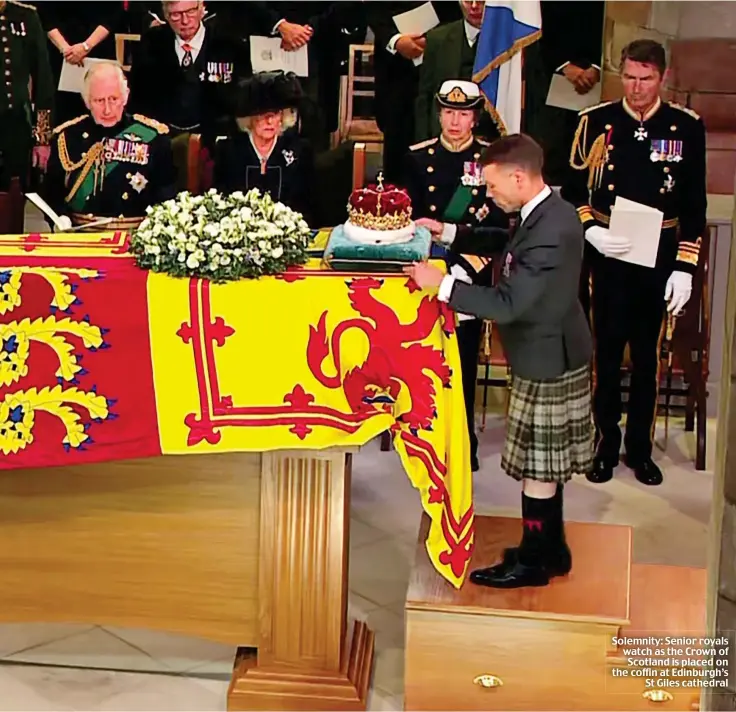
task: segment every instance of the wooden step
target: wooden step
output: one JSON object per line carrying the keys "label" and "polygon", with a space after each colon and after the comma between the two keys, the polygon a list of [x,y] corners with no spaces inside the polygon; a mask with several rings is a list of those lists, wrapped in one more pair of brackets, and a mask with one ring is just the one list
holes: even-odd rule
{"label": "wooden step", "polygon": [[[416,558],[406,601],[405,708],[409,710],[594,710],[605,690],[606,652],[620,627],[629,623],[629,588],[631,545],[631,528],[613,525],[569,523],[565,531],[573,554],[573,570],[568,576],[556,579],[547,587],[502,591],[466,584],[459,592],[434,573],[424,548],[428,525],[425,517],[420,528]],[[519,542],[523,528],[518,518],[478,517],[472,569],[497,563],[504,548]]]}
{"label": "wooden step", "polygon": [[[666,638],[700,638],[706,634],[706,617],[707,573],[705,569],[648,564],[632,564],[630,624],[622,628],[618,637],[631,639]],[[667,667],[649,666],[636,673],[630,671],[641,666],[634,666],[627,660],[623,645],[619,645],[616,650],[609,653],[606,686],[606,696],[612,705],[607,709],[642,710],[652,709],[653,705],[664,710],[698,710],[701,687],[694,682],[695,678],[671,674]],[[646,673],[657,669],[657,676]],[[694,666],[683,666],[691,670]],[[689,656],[702,659],[702,656]]]}

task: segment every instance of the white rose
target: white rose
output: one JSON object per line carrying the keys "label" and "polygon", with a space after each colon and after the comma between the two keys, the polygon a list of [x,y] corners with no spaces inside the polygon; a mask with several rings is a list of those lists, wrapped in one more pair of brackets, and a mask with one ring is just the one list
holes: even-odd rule
{"label": "white rose", "polygon": [[272,250],[271,254],[272,258],[276,259],[280,258],[283,255],[284,251],[283,246],[279,246]]}
{"label": "white rose", "polygon": [[185,253],[179,253],[177,259],[178,262],[183,263],[187,260],[187,257]]}
{"label": "white rose", "polygon": [[190,269],[196,269],[199,265],[199,261],[193,252],[186,260],[186,266]]}

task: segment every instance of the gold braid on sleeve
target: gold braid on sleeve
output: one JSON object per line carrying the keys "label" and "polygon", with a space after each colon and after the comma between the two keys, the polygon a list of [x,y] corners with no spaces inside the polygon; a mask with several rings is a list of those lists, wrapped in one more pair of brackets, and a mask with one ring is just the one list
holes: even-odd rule
{"label": "gold braid on sleeve", "polygon": [[592,190],[599,188],[602,182],[603,172],[608,159],[608,152],[606,146],[606,137],[603,133],[596,138],[586,155],[585,148],[587,140],[588,116],[582,116],[573,140],[570,156],[570,166],[576,170],[589,170],[588,188]]}
{"label": "gold braid on sleeve", "polygon": [[32,133],[36,144],[40,146],[46,146],[50,143],[51,133],[51,111],[46,109],[36,111],[36,123]]}

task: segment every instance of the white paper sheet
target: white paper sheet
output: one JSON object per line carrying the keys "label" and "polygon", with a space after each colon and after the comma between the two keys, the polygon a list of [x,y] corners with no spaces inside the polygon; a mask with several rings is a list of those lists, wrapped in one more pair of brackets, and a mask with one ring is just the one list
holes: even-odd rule
{"label": "white paper sheet", "polygon": [[281,48],[281,37],[274,38],[262,36],[250,36],[250,52],[253,72],[266,72],[279,71],[292,72],[300,77],[308,77],[308,49],[306,45],[297,50],[288,52]]}
{"label": "white paper sheet", "polygon": [[83,62],[83,66],[74,65],[66,61],[63,62],[59,81],[58,90],[68,92],[81,94],[84,82],[84,77],[89,68],[96,63],[104,62],[109,60],[90,58],[86,58]]}
{"label": "white paper sheet", "polygon": [[439,19],[431,2],[426,2],[418,7],[403,13],[397,15],[393,18],[399,34],[413,34],[424,35],[430,30],[439,25]]}
{"label": "white paper sheet", "polygon": [[549,106],[575,111],[577,112],[600,103],[601,99],[601,82],[598,82],[587,94],[579,94],[575,89],[574,85],[570,82],[561,74],[554,74],[551,81],[546,103]]}
{"label": "white paper sheet", "polygon": [[651,268],[655,267],[656,262],[663,220],[663,212],[650,207],[618,196],[611,212],[609,231],[611,235],[624,237],[630,240],[632,246],[629,252],[615,258],[631,263]]}

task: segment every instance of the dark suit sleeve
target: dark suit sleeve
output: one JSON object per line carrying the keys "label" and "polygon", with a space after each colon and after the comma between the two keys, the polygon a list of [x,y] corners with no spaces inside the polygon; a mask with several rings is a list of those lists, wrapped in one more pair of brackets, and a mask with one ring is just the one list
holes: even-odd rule
{"label": "dark suit sleeve", "polygon": [[[419,76],[417,94],[415,102],[415,140],[419,142],[431,138],[432,128],[432,112],[436,111],[434,103],[434,96],[438,88],[436,84],[438,55],[443,49],[438,43],[434,32],[430,31],[427,35],[427,40],[422,63],[419,68]],[[442,37],[447,36],[442,32]]]}
{"label": "dark suit sleeve", "polygon": [[567,62],[586,69],[594,64],[600,68],[602,59],[603,31],[605,4],[602,0],[584,0],[578,1],[554,0],[544,0],[541,4],[543,33],[541,43],[543,59],[549,71],[555,72]]}
{"label": "dark suit sleeve", "polygon": [[396,3],[386,2],[378,2],[374,0],[366,3],[366,15],[367,23],[373,32],[375,40],[375,45],[376,51],[386,51],[386,47],[391,38],[398,33],[393,17],[403,10],[396,7]]}
{"label": "dark suit sleeve", "polygon": [[467,254],[488,257],[498,256],[504,250],[509,238],[509,230],[501,227],[478,227],[470,228],[466,226],[458,226],[456,235],[451,246],[451,251],[458,254]]}
{"label": "dark suit sleeve", "polygon": [[133,53],[131,68],[128,75],[129,92],[130,90],[128,109],[131,113],[139,113],[149,116],[156,116],[155,108],[156,104],[155,91],[157,84],[155,77],[160,73],[156,71],[156,62],[154,50],[155,46],[156,28],[153,28],[143,33],[140,42],[136,43]]}
{"label": "dark suit sleeve", "polygon": [[560,248],[558,235],[544,235],[517,254],[514,264],[508,277],[502,275],[497,285],[493,287],[485,287],[456,281],[448,304],[455,311],[494,321],[500,324],[508,324],[523,318],[545,293],[551,272],[560,268],[562,253]]}
{"label": "dark suit sleeve", "polygon": [[177,172],[174,164],[171,141],[168,136],[160,135],[154,142],[152,161],[152,173],[151,177],[153,185],[153,203],[157,204],[176,197]]}
{"label": "dark suit sleeve", "polygon": [[687,149],[691,152],[692,160],[687,167],[687,171],[681,179],[680,187],[683,198],[679,202],[679,215],[678,248],[676,270],[694,274],[697,268],[701,239],[705,231],[707,206],[706,169],[706,133],[702,120],[698,119],[695,125]]}

